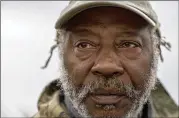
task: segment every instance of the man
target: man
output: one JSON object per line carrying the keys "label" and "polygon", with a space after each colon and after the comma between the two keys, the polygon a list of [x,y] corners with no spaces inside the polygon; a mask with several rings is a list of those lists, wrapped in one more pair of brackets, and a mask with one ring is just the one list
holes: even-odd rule
{"label": "man", "polygon": [[[59,47],[60,67],[60,75],[59,79],[55,80],[46,87],[40,97],[38,104],[39,112],[34,117],[95,117],[123,118],[130,117],[147,118],[155,116],[150,95],[155,86],[156,82],[157,63],[159,56],[162,58],[160,46],[163,45],[167,48],[171,48],[169,44],[162,40],[161,34],[159,28],[159,23],[157,17],[148,1],[71,1],[67,7],[63,11],[55,26],[57,33],[56,39],[57,43],[52,49],[52,52],[55,47]],[[47,62],[48,65],[49,60]]]}

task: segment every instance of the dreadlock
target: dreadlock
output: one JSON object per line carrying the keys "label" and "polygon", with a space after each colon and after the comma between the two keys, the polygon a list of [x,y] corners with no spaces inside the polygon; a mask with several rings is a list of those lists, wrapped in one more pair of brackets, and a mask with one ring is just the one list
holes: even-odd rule
{"label": "dreadlock", "polygon": [[48,65],[50,61],[53,54],[54,49],[58,46],[58,43],[54,44],[53,46],[51,46],[50,50],[50,54],[46,61],[44,66],[41,67],[41,69],[45,69]]}
{"label": "dreadlock", "polygon": [[[158,30],[160,26],[159,22],[158,25],[153,28],[153,33],[155,33],[150,35],[155,35],[157,38],[159,42],[158,48],[159,50],[159,54],[161,62],[165,61],[164,60],[162,53],[161,46],[165,47],[168,51],[171,51],[171,45],[170,43],[165,41],[166,38],[165,37],[161,37],[160,32],[159,34]],[[45,62],[44,66],[41,67],[41,69],[43,69],[47,68],[48,65],[53,55],[54,48],[55,50],[59,45],[59,44],[63,42],[64,39],[59,40],[62,36],[61,37],[62,33],[60,29],[57,29],[56,34],[56,40],[55,38],[56,43],[55,44],[51,46],[50,50],[49,54],[50,52],[49,56]]]}
{"label": "dreadlock", "polygon": [[51,46],[50,50],[49,54],[50,52],[49,56],[45,62],[44,66],[41,67],[41,69],[43,69],[47,68],[48,65],[50,61],[52,56],[53,56],[53,52],[55,48],[56,49],[59,45],[60,44],[59,40],[61,33],[60,34],[58,29],[56,32],[56,37],[55,41],[56,43],[55,44]]}
{"label": "dreadlock", "polygon": [[160,45],[158,46],[160,53],[160,58],[162,62],[164,61],[162,53],[161,46],[165,47],[168,51],[171,51],[171,44],[170,43],[165,41],[165,39],[164,41],[165,37],[162,37],[160,40]]}
{"label": "dreadlock", "polygon": [[155,39],[159,41],[157,42],[159,42],[157,47],[159,50],[159,54],[161,62],[165,61],[164,60],[162,53],[161,47],[163,46],[164,47],[169,51],[171,51],[171,44],[169,42],[165,41],[166,38],[161,36],[160,29],[159,31],[160,25],[160,23],[157,23],[155,27],[154,27],[152,31],[154,31],[150,34],[153,36],[153,35],[158,38]]}

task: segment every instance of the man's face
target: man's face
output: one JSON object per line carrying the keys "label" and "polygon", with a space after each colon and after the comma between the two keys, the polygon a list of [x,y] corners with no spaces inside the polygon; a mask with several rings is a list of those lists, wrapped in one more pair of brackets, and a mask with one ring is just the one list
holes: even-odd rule
{"label": "man's face", "polygon": [[[152,63],[153,63],[153,46],[149,31],[147,27],[147,23],[141,18],[135,14],[121,8],[107,7],[101,7],[97,8],[92,8],[81,13],[68,22],[67,30],[70,32],[69,37],[65,44],[64,49],[63,61],[65,70],[68,76],[68,82],[62,85],[67,96],[70,100],[77,111],[82,115],[88,115],[94,117],[122,117],[131,112],[137,112],[137,110],[146,100],[154,84],[154,82],[150,85]],[[67,87],[72,88],[67,90]]]}

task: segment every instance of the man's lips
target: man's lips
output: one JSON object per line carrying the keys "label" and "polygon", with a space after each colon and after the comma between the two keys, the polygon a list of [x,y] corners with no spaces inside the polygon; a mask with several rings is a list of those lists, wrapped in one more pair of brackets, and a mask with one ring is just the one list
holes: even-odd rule
{"label": "man's lips", "polygon": [[104,104],[106,105],[109,104],[115,104],[119,102],[121,102],[119,101],[126,97],[127,96],[121,95],[92,95],[91,97],[93,101],[97,104],[105,105]]}

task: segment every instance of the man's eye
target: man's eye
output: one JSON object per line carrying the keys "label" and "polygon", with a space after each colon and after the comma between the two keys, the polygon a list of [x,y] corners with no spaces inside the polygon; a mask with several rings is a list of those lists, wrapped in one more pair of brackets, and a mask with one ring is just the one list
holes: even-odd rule
{"label": "man's eye", "polygon": [[86,42],[83,42],[79,43],[75,46],[82,49],[87,48],[93,48],[95,47],[91,44]]}
{"label": "man's eye", "polygon": [[120,46],[120,48],[135,48],[140,46],[140,44],[132,42],[123,42]]}

